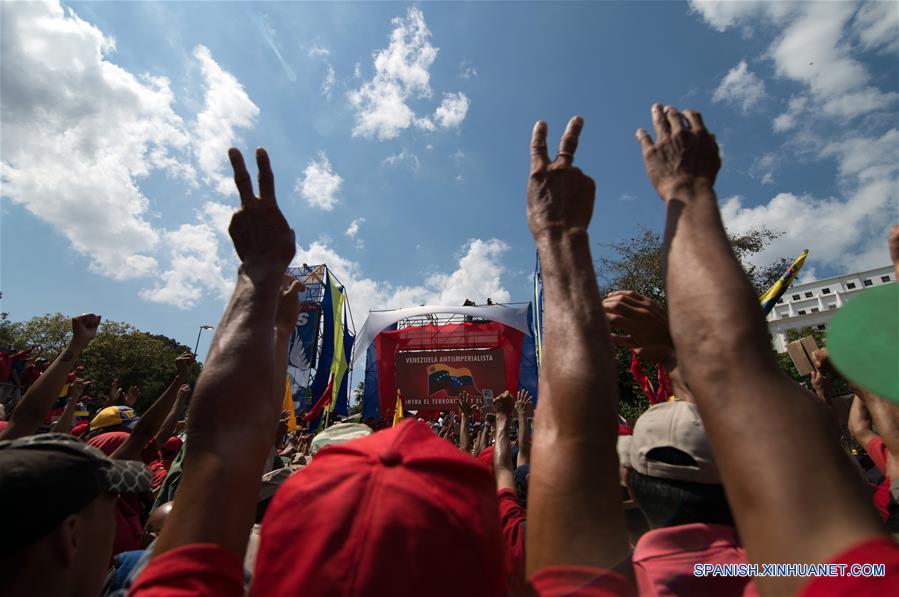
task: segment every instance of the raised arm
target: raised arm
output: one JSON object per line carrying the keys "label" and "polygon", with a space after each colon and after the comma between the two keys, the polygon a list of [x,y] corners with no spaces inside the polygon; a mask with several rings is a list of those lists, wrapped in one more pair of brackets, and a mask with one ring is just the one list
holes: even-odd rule
{"label": "raised arm", "polygon": [[75,411],[86,387],[91,382],[80,379],[76,379],[69,387],[67,404],[59,418],[53,426],[51,430],[52,433],[70,433],[74,419]]}
{"label": "raised arm", "polygon": [[175,361],[177,371],[175,377],[165,391],[143,414],[126,441],[110,456],[115,459],[126,460],[138,460],[145,446],[157,435],[171,411],[181,387],[188,379],[194,363],[193,354],[188,351],[177,357]]}
{"label": "raised arm", "polygon": [[229,153],[242,206],[232,218],[229,231],[241,263],[234,292],[214,336],[203,371],[196,385],[188,417],[187,467],[184,472],[175,506],[155,546],[154,557],[183,544],[216,543],[242,559],[255,514],[260,481],[281,411],[281,396],[275,396],[276,368],[274,354],[274,328],[283,275],[295,252],[294,235],[276,203],[273,176],[267,154],[261,147],[256,153],[259,176],[259,199],[254,196],[251,179],[239,150],[231,149]]}
{"label": "raised arm", "polygon": [[493,403],[496,419],[494,453],[494,471],[497,484],[497,490],[508,489],[516,490],[513,465],[511,439],[509,434],[514,405],[514,397],[506,391],[494,398]]}
{"label": "raised arm", "polygon": [[298,294],[305,289],[304,285],[298,280],[289,275],[285,274],[282,279],[282,286],[277,307],[274,334],[275,369],[274,390],[277,399],[283,402],[288,364],[288,347],[290,337],[297,324],[300,306]]}
{"label": "raised arm", "polygon": [[69,372],[80,354],[96,335],[102,317],[92,314],[85,314],[72,319],[73,336],[65,349],[30,387],[13,411],[8,424],[0,433],[0,440],[10,440],[34,434],[42,424],[65,383]]}
{"label": "raised arm", "polygon": [[[656,141],[642,128],[637,133],[649,179],[667,205],[664,264],[671,333],[684,375],[702,415],[743,542],[752,562],[821,562],[863,539],[884,534],[865,495],[864,488],[829,432],[828,414],[820,403],[781,372],[775,360],[757,296],[730,247],[720,215],[713,186],[720,166],[718,147],[697,112],[686,111],[682,116],[675,108],[656,105],[651,109]],[[795,577],[756,579],[763,592],[793,593],[806,581]]]}
{"label": "raised arm", "polygon": [[471,415],[471,404],[468,398],[467,394],[463,394],[458,400],[460,412],[459,433],[459,448],[466,453],[471,453],[472,445],[471,434],[469,428],[469,423]]}
{"label": "raised arm", "polygon": [[545,341],[532,446],[528,504],[527,573],[529,577],[542,568],[554,565],[585,565],[608,569],[627,559],[628,545],[618,482],[618,462],[616,450],[617,379],[613,349],[594,272],[587,230],[594,207],[595,183],[571,165],[583,122],[578,116],[568,123],[556,161],[550,162],[546,146],[547,124],[538,121],[533,132],[527,203],[528,222],[542,263],[545,304]]}
{"label": "raised arm", "polygon": [[191,389],[190,385],[184,383],[178,389],[175,400],[171,407],[167,416],[156,434],[155,439],[158,446],[162,446],[173,434],[185,403],[187,399],[190,395]]}
{"label": "raised arm", "polygon": [[522,389],[518,393],[515,402],[515,410],[517,415],[518,425],[518,443],[519,447],[516,465],[522,466],[530,463],[531,442],[527,419],[533,408],[533,403],[530,395],[527,391]]}

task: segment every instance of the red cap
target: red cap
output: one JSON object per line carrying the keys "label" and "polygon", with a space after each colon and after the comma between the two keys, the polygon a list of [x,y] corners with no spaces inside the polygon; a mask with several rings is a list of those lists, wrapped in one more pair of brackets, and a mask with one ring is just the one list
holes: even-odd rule
{"label": "red cap", "polygon": [[162,447],[161,450],[164,456],[169,455],[174,455],[180,450],[183,445],[183,441],[176,436],[171,436],[166,441]]}
{"label": "red cap", "polygon": [[264,518],[253,586],[253,595],[307,594],[312,595],[501,595],[505,593],[502,541],[494,478],[482,465],[438,436],[424,423],[407,418],[399,425],[364,438],[323,448],[308,467],[289,478],[276,494]]}
{"label": "red cap", "polygon": [[80,438],[87,432],[89,428],[89,424],[85,423],[74,426],[71,430],[71,434],[76,437]]}

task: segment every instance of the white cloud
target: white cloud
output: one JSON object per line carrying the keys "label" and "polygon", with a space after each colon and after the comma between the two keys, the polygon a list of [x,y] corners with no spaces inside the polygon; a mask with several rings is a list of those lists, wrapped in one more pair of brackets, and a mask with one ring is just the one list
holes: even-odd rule
{"label": "white cloud", "polygon": [[795,258],[805,248],[810,249],[809,260],[819,265],[825,264],[841,271],[854,271],[887,264],[889,260],[886,244],[887,230],[895,220],[899,196],[896,178],[899,173],[899,130],[892,129],[880,137],[852,137],[826,145],[820,152],[821,157],[836,158],[842,197],[819,198],[785,192],[778,193],[768,203],[752,207],[745,206],[742,197],[731,197],[722,204],[722,216],[729,230],[739,233],[762,226],[784,234],[766,249],[752,258],[753,263],[765,264],[777,257]]}
{"label": "white cloud", "polygon": [[441,103],[435,111],[434,117],[443,128],[455,128],[459,126],[465,118],[470,104],[469,99],[462,92],[457,93],[446,93]]}
{"label": "white cloud", "polygon": [[478,72],[470,61],[463,61],[460,65],[460,77],[464,79],[478,78]]}
{"label": "white cloud", "polygon": [[336,82],[336,77],[335,72],[332,65],[328,62],[326,70],[326,74],[321,87],[321,93],[324,95],[329,95]]}
{"label": "white cloud", "polygon": [[744,59],[739,64],[730,70],[721,81],[713,95],[713,101],[718,102],[723,101],[740,107],[745,114],[765,96],[765,86],[763,81],[756,75],[748,70],[748,65]]}
{"label": "white cloud", "polygon": [[[698,2],[694,0],[691,5],[711,26],[720,31],[733,27],[771,24],[776,34],[765,56],[773,62],[777,75],[806,85],[808,101],[815,103],[811,115],[849,119],[876,111],[894,110],[899,93],[885,92],[871,85],[871,74],[855,55],[859,45],[863,48],[892,47],[897,37],[896,28],[897,16],[885,13],[896,12],[894,3],[867,3],[861,6],[853,2],[767,2],[756,0],[729,2],[722,0]],[[795,115],[789,112],[775,119],[774,130],[779,131],[789,130],[795,123]],[[852,38],[859,38],[862,44],[852,44]]]}
{"label": "white cloud", "polygon": [[267,43],[279,62],[285,74],[289,81],[294,82],[298,79],[295,72],[283,57],[279,49],[275,40],[276,36],[276,31],[271,25],[267,16],[264,15],[255,19],[259,32]]}
{"label": "white cloud", "polygon": [[855,15],[855,28],[862,48],[866,50],[879,50],[885,54],[899,52],[899,12],[894,2],[886,1],[866,2]]}
{"label": "white cloud", "polygon": [[308,56],[312,57],[321,56],[329,56],[331,51],[326,48],[318,46],[312,46],[308,51]]}
{"label": "white cloud", "polygon": [[361,67],[360,63],[356,62],[354,66],[354,72],[353,76],[356,80],[361,78]]}
{"label": "white cloud", "polygon": [[294,263],[326,264],[346,287],[357,329],[361,328],[370,310],[397,308],[425,304],[461,304],[467,297],[479,302],[489,297],[498,302],[508,302],[510,298],[509,292],[503,287],[502,276],[505,271],[500,258],[508,248],[506,244],[496,239],[486,240],[476,239],[467,243],[454,271],[448,274],[437,273],[426,276],[423,283],[413,286],[400,286],[366,277],[358,263],[341,256],[322,241],[314,241],[306,248],[298,247]]}
{"label": "white cloud", "polygon": [[806,107],[808,100],[805,96],[797,96],[791,98],[788,103],[788,110],[774,119],[773,124],[773,130],[776,132],[783,132],[792,129],[797,125],[799,116],[802,114]]}
{"label": "white cloud", "polygon": [[224,195],[236,195],[236,189],[231,175],[228,171],[227,149],[240,141],[235,129],[252,127],[260,110],[251,100],[238,80],[230,73],[222,69],[215,61],[206,47],[199,44],[194,50],[193,55],[200,62],[205,89],[204,109],[197,115],[194,131],[194,151],[199,166],[204,175],[205,182]]}
{"label": "white cloud", "polygon": [[416,171],[420,168],[420,161],[418,157],[410,152],[405,148],[403,148],[400,153],[387,156],[382,162],[382,165],[390,166],[394,166],[405,163],[411,170]]}
{"label": "white cloud", "polygon": [[173,305],[181,309],[190,308],[203,296],[203,289],[213,290],[221,300],[227,299],[234,287],[234,279],[225,279],[224,270],[227,266],[226,261],[219,258],[219,242],[214,229],[208,224],[202,222],[198,224],[183,224],[178,229],[165,232],[164,239],[170,255],[170,269],[161,275],[162,284],[149,289],[143,289],[138,293],[144,300]]}
{"label": "white cloud", "polygon": [[[413,126],[428,131],[436,129],[433,120],[426,116],[418,118],[407,102],[411,99],[426,99],[432,96],[429,70],[439,50],[430,44],[430,34],[420,8],[410,7],[405,18],[397,17],[391,20],[394,27],[388,47],[377,52],[373,57],[375,74],[371,80],[348,93],[349,102],[356,111],[353,135],[369,138],[388,139],[396,138],[402,131]],[[468,99],[464,96],[464,109],[459,119],[460,99],[456,97],[456,103],[451,106],[440,106],[451,124],[442,126],[458,126],[468,109]]]}
{"label": "white cloud", "polygon": [[68,9],[52,3],[3,3],[0,7],[3,21],[0,104],[2,131],[0,172],[3,196],[20,205],[65,236],[77,252],[90,258],[92,270],[118,280],[150,275],[158,268],[154,253],[161,237],[149,221],[149,202],[138,187],[138,180],[158,170],[193,181],[194,170],[182,157],[190,141],[182,119],[172,110],[173,96],[168,80],[161,77],[138,77],[106,59],[115,49],[115,41]]}
{"label": "white cloud", "polygon": [[758,157],[753,163],[749,171],[750,176],[765,185],[774,183],[774,173],[778,164],[777,155],[773,153],[765,153]]}
{"label": "white cloud", "polygon": [[297,179],[295,190],[305,198],[310,206],[319,208],[330,212],[338,201],[337,196],[343,179],[332,170],[332,166],[324,151],[320,151],[316,159],[310,160],[304,170],[302,179]]}
{"label": "white cloud", "polygon": [[365,222],[365,218],[355,218],[351,223],[345,232],[345,235],[351,238],[354,238],[358,232],[361,224]]}

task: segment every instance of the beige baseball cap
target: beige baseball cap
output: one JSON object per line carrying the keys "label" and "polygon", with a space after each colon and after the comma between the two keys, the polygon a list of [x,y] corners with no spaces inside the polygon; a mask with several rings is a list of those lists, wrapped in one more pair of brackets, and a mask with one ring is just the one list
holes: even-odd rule
{"label": "beige baseball cap", "polygon": [[[720,484],[721,480],[704,427],[695,404],[683,401],[673,401],[654,405],[640,416],[633,429],[633,436],[629,443],[627,465],[639,473],[652,477],[707,484]],[[652,451],[659,448],[673,448],[689,456],[696,464],[675,464],[654,458]]]}

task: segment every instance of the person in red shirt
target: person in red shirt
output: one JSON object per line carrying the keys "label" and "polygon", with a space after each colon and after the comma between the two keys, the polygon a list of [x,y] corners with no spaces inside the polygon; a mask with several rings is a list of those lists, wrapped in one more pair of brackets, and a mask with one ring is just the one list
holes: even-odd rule
{"label": "person in red shirt", "polygon": [[739,541],[720,476],[701,420],[695,405],[684,401],[658,403],[643,413],[636,423],[622,463],[626,468],[626,478],[631,495],[652,528],[637,540],[632,558],[639,594],[643,596],[677,594],[758,595],[750,577],[696,576],[693,569],[696,564],[747,564],[746,555]]}

